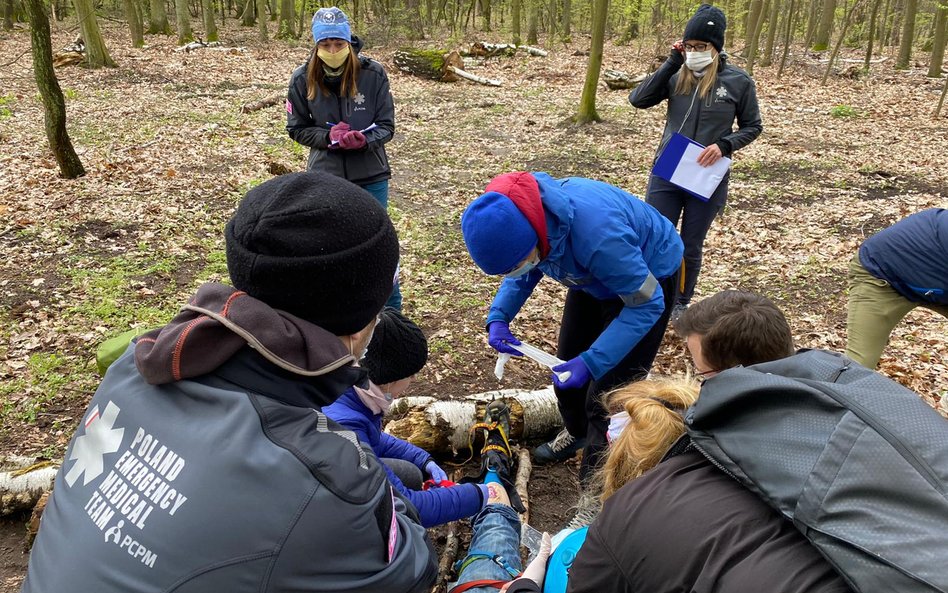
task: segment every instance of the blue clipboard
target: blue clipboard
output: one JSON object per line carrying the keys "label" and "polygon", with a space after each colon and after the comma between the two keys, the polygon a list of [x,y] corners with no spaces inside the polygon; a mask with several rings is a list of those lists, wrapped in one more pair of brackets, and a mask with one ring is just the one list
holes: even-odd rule
{"label": "blue clipboard", "polygon": [[657,158],[652,171],[654,175],[675,185],[689,194],[703,201],[708,201],[729,170],[731,159],[723,157],[713,165],[706,167],[702,167],[693,161],[694,155],[706,147],[681,134],[676,132],[672,134],[668,142]]}

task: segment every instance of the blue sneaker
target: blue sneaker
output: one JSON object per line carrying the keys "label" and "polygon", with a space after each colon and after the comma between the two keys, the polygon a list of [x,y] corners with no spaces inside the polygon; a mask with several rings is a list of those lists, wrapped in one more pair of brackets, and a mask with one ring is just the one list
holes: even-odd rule
{"label": "blue sneaker", "polygon": [[577,439],[568,433],[565,428],[558,433],[554,439],[537,447],[532,451],[532,455],[535,462],[542,464],[559,462],[568,460],[575,456],[577,452],[585,447],[586,442],[585,438]]}

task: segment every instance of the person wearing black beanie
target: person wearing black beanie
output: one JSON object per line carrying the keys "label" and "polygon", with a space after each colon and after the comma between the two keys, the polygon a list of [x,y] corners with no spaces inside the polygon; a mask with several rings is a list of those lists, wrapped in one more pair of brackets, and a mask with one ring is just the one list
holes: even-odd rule
{"label": "person wearing black beanie", "polygon": [[[704,3],[686,24],[682,39],[673,44],[670,55],[664,64],[629,95],[630,102],[635,107],[645,109],[667,100],[667,116],[665,129],[656,154],[656,159],[676,132],[704,146],[697,158],[698,165],[709,166],[749,144],[759,136],[763,128],[753,79],[745,72],[729,63],[723,50],[727,21],[725,14],[718,8]],[[685,310],[694,293],[701,267],[704,240],[714,219],[723,209],[727,198],[729,174],[725,176],[707,201],[698,198],[676,185],[653,174],[650,178],[646,199],[677,227],[680,221],[680,234],[685,246],[683,284],[672,315],[673,322]]]}

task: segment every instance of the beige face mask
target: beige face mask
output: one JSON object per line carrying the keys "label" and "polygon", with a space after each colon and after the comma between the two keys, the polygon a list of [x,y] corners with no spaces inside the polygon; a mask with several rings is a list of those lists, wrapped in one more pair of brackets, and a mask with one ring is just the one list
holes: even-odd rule
{"label": "beige face mask", "polygon": [[350,51],[349,45],[334,53],[331,53],[327,50],[321,49],[317,49],[317,56],[331,69],[335,70],[341,67],[348,59]]}

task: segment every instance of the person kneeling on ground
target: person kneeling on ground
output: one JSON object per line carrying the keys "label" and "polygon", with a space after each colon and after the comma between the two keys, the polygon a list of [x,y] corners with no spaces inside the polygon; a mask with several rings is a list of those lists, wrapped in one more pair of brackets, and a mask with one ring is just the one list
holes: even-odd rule
{"label": "person kneeling on ground", "polygon": [[783,313],[770,299],[754,293],[732,290],[725,290],[706,298],[686,309],[673,325],[677,333],[685,340],[693,362],[693,376],[700,381],[710,378],[722,371],[737,366],[748,366],[759,363],[773,361],[793,355],[795,351],[790,327]]}
{"label": "person kneeling on ground", "polygon": [[[483,484],[459,484],[448,487],[438,487],[449,478],[426,451],[408,442],[383,432],[381,428],[382,419],[394,398],[398,398],[408,387],[412,378],[426,363],[428,354],[426,338],[420,328],[394,309],[386,308],[382,312],[365,356],[360,364],[367,369],[371,382],[367,388],[353,386],[331,405],[324,408],[323,412],[331,419],[354,431],[360,441],[370,446],[382,463],[390,481],[399,493],[406,497],[417,509],[422,525],[429,527],[472,516],[483,508],[488,498],[487,486]],[[423,471],[436,487],[423,491]]]}
{"label": "person kneeling on ground", "polygon": [[437,578],[436,555],[412,508],[393,489],[376,457],[319,410],[352,386],[366,384],[366,372],[355,364],[364,353],[379,313],[390,293],[398,258],[398,238],[386,212],[365,190],[326,173],[297,173],[274,178],[250,190],[225,228],[226,256],[232,285],[205,283],[169,324],[139,337],[108,370],[70,444],[32,550],[23,593],[140,593],[157,591],[246,593],[264,591],[427,592]]}

